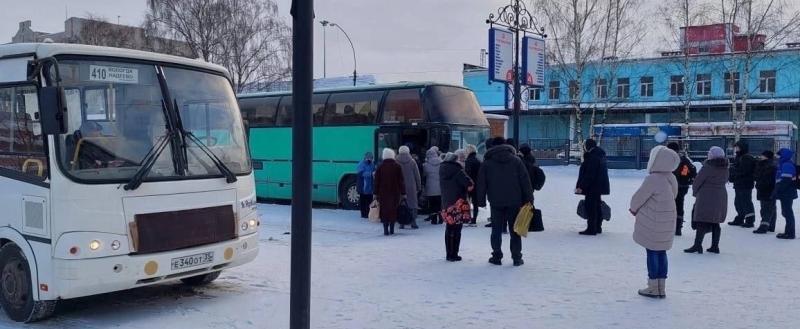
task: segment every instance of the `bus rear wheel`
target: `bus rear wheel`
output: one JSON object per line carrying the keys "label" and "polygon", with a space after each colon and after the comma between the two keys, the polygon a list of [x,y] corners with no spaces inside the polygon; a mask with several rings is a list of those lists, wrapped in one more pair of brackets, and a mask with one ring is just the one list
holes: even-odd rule
{"label": "bus rear wheel", "polygon": [[189,277],[180,280],[185,284],[191,286],[203,286],[208,284],[212,282],[217,279],[220,275],[222,271],[213,272],[201,275]]}
{"label": "bus rear wheel", "polygon": [[17,245],[13,243],[8,243],[0,249],[0,304],[10,319],[19,322],[34,322],[48,317],[52,315],[55,309],[56,301],[38,301],[34,300],[29,263]]}
{"label": "bus rear wheel", "polygon": [[342,208],[348,210],[354,210],[359,209],[360,194],[358,193],[357,184],[356,178],[353,176],[349,176],[344,179],[340,185],[339,190],[339,198]]}

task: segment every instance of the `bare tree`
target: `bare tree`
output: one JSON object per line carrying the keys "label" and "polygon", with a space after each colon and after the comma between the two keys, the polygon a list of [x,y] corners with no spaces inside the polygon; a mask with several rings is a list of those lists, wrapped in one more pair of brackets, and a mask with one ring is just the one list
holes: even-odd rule
{"label": "bare tree", "polygon": [[[788,2],[784,0],[719,0],[718,11],[723,22],[730,25],[731,29],[742,28],[742,34],[737,37],[727,38],[728,48],[731,52],[724,64],[726,73],[730,77],[727,81],[731,99],[731,111],[734,125],[735,139],[739,140],[744,129],[748,110],[748,100],[753,91],[749,83],[751,75],[760,61],[770,58],[770,51],[782,45],[787,39],[795,37],[800,28],[800,11],[791,9]],[[740,92],[736,93],[738,81],[734,78],[741,72],[743,84]],[[744,44],[744,49],[740,49],[742,40]]]}
{"label": "bare tree", "polygon": [[584,101],[589,94],[590,88],[586,88],[582,82],[584,75],[591,61],[595,60],[602,54],[603,38],[601,33],[596,33],[605,27],[606,18],[602,0],[539,0],[534,7],[541,8],[548,30],[549,40],[548,56],[554,76],[568,88],[568,98],[574,113],[575,120],[574,135],[580,148],[584,141],[583,124],[583,118],[586,108]]}
{"label": "bare tree", "polygon": [[[592,133],[602,138],[602,130],[598,133],[593,129],[597,122],[597,112],[600,111],[602,115],[600,122],[604,124],[608,116],[608,112],[626,99],[619,91],[612,96],[611,92],[617,89],[622,66],[625,59],[629,59],[639,47],[645,35],[645,15],[640,15],[641,5],[641,0],[607,0],[605,7],[605,13],[606,17],[601,50],[600,60],[591,66],[596,69],[594,84],[595,88],[594,96],[595,100],[591,115],[590,124],[592,128]],[[605,90],[597,83],[604,80]],[[629,80],[629,87],[633,82]]]}
{"label": "bare tree", "polygon": [[231,74],[237,91],[241,91],[254,84],[265,86],[287,77],[290,71],[290,28],[279,18],[277,4],[273,0],[148,0],[147,25],[157,33],[185,41],[201,59],[225,66]]}

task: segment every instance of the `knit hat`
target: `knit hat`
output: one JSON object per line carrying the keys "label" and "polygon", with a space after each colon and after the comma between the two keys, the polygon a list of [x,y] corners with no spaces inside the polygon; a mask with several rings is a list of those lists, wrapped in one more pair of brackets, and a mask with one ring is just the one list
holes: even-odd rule
{"label": "knit hat", "polygon": [[392,149],[388,148],[384,148],[382,154],[383,155],[382,157],[384,160],[389,159],[395,159],[395,153]]}
{"label": "knit hat", "polygon": [[531,151],[531,147],[527,144],[522,144],[519,149],[520,153],[525,154],[530,154],[532,150]]}
{"label": "knit hat", "polygon": [[445,154],[444,159],[446,161],[455,161],[459,158],[458,157],[455,153],[451,152],[449,152]]}
{"label": "knit hat", "polygon": [[400,146],[398,152],[400,154],[410,154],[410,150],[409,147],[404,145],[405,146]]}
{"label": "knit hat", "polygon": [[667,148],[668,148],[676,152],[679,152],[680,150],[680,145],[676,142],[671,142],[667,144]]}
{"label": "knit hat", "polygon": [[708,153],[708,159],[726,158],[725,151],[721,148],[716,146],[712,146],[714,147],[711,147]]}
{"label": "knit hat", "polygon": [[585,146],[586,150],[589,150],[595,147],[597,147],[597,142],[593,139],[590,138],[585,141]]}

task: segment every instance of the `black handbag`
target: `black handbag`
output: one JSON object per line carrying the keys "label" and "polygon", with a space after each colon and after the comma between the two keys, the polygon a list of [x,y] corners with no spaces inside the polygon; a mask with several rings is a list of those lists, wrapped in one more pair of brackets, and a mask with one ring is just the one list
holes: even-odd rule
{"label": "black handbag", "polygon": [[542,213],[540,209],[534,209],[533,216],[528,229],[529,232],[539,232],[544,231],[544,228],[542,218]]}
{"label": "black handbag", "polygon": [[[601,201],[601,215],[602,219],[606,221],[610,221],[611,215],[611,209],[605,201]],[[576,212],[579,217],[585,220],[589,218],[588,217],[585,207],[585,200],[580,200],[578,204]]]}
{"label": "black handbag", "polygon": [[398,224],[403,225],[410,225],[413,221],[413,213],[409,207],[405,199],[400,202],[398,209],[398,216],[397,220]]}

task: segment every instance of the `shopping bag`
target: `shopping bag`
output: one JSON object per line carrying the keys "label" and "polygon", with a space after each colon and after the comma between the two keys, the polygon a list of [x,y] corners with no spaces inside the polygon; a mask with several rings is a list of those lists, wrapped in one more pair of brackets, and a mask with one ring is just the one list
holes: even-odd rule
{"label": "shopping bag", "polygon": [[577,208],[576,212],[579,217],[585,220],[586,219],[588,219],[588,217],[586,213],[585,204],[585,200],[580,200],[577,206]]}
{"label": "shopping bag", "polygon": [[445,222],[449,225],[462,224],[466,224],[471,223],[471,208],[469,204],[465,199],[459,198],[454,204],[448,207],[440,212],[441,216]]}
{"label": "shopping bag", "polygon": [[405,199],[400,202],[398,208],[398,212],[397,223],[401,225],[410,225],[413,221],[413,213],[409,207]]}
{"label": "shopping bag", "polygon": [[374,200],[370,205],[370,207],[368,215],[368,220],[371,222],[376,223],[380,222],[380,211],[379,204],[377,200]]}
{"label": "shopping bag", "polygon": [[533,216],[530,225],[528,229],[529,232],[539,232],[544,231],[544,229],[542,217],[542,213],[540,209],[535,209],[534,207]]}
{"label": "shopping bag", "polygon": [[533,216],[533,208],[532,204],[528,203],[522,207],[517,215],[515,222],[514,228],[514,232],[523,237],[527,237],[528,229],[530,225],[531,220]]}
{"label": "shopping bag", "polygon": [[[611,209],[605,201],[601,201],[601,215],[602,219],[606,221],[610,221],[611,215]],[[585,200],[580,200],[578,204],[576,212],[579,217],[583,219],[589,219],[585,207]]]}

